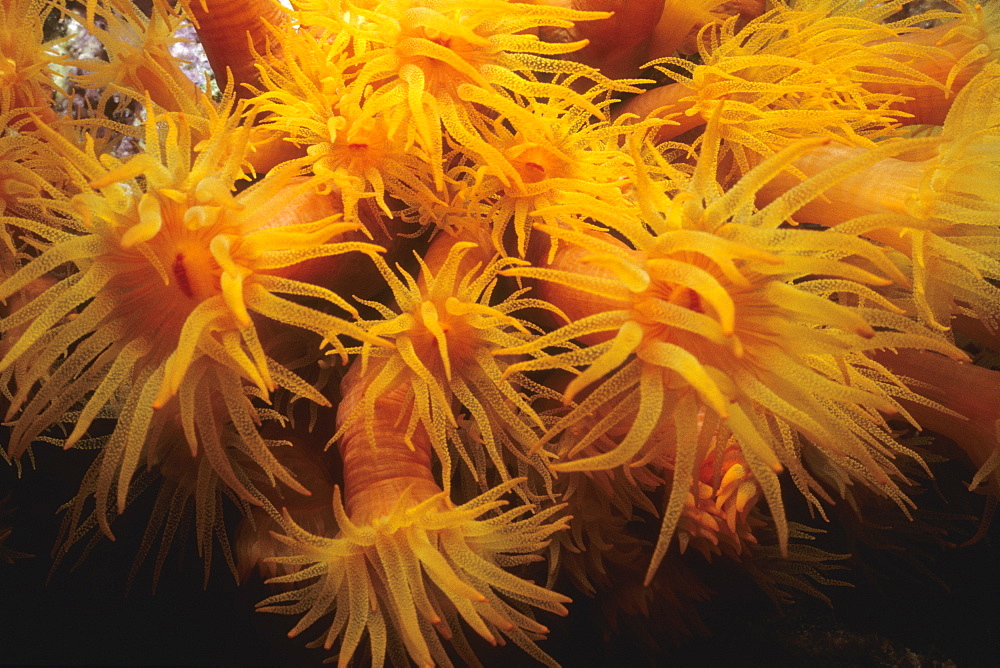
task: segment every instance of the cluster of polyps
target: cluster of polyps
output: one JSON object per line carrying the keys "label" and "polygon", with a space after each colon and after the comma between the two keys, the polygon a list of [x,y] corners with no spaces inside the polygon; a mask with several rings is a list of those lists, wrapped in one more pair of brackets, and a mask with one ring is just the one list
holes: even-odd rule
{"label": "cluster of polyps", "polygon": [[[155,2],[147,15],[126,0],[93,1],[79,14],[55,0],[20,0],[0,11],[0,213],[1,368],[11,460],[44,443],[94,449],[97,455],[68,509],[60,557],[96,527],[112,538],[112,522],[157,475],[163,480],[141,556],[164,526],[160,563],[186,508],[194,506],[199,549],[208,564],[215,543],[238,573],[223,519],[223,498],[276,538],[241,531],[242,559],[267,559],[287,588],[263,603],[266,610],[302,615],[293,635],[332,614],[321,643],[348,663],[366,638],[374,661],[474,662],[465,628],[492,644],[511,640],[541,662],[553,662],[536,644],[548,631],[530,610],[567,614],[560,573],[591,595],[623,585],[622,611],[646,609],[641,582],[678,603],[700,595],[669,582],[690,558],[733,559],[772,591],[778,583],[815,593],[829,554],[796,548],[814,534],[787,519],[783,501],[794,486],[818,515],[839,496],[863,511],[867,499],[888,498],[907,514],[923,460],[897,437],[901,429],[928,427],[961,443],[992,494],[998,483],[996,372],[970,366],[959,345],[968,339],[995,350],[1000,319],[1000,238],[997,195],[1000,71],[993,61],[993,8],[964,5],[892,22],[898,3],[821,0],[763,3],[635,1],[616,14],[570,10],[561,3],[494,0],[300,0],[287,12],[271,1]],[[216,100],[186,79],[170,49],[182,20],[193,21],[224,92]],[[42,22],[51,11],[80,24],[103,44],[107,60],[71,62],[43,37]],[[302,401],[313,403],[314,431],[338,446],[342,472],[290,420]],[[47,102],[74,89],[100,90],[98,105],[61,118]],[[658,87],[637,76],[647,61],[676,82]],[[549,558],[547,587],[530,581],[532,562]],[[958,403],[966,380],[983,387],[976,401]],[[119,155],[121,136],[140,145],[137,155]],[[124,108],[140,111],[137,125],[122,123]]]}

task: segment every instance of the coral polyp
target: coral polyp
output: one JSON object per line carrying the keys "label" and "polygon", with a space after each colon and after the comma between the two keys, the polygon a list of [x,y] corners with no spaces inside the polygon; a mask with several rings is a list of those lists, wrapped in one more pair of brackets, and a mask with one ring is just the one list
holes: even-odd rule
{"label": "coral polyp", "polygon": [[[739,580],[783,607],[804,595],[832,605],[861,558],[899,554],[921,565],[914,543],[953,547],[985,537],[1000,488],[1000,413],[997,408],[1000,299],[997,5],[948,0],[916,6],[894,0],[611,1],[511,0],[14,0],[0,6],[0,397],[3,463],[17,475],[11,507],[62,511],[52,568],[58,584],[68,563],[91,569],[87,554],[122,554],[133,535],[138,545],[119,581],[133,587],[150,561],[154,588],[172,577],[164,566],[192,534],[206,587],[222,562],[238,585],[270,589],[257,606],[291,638],[317,628],[313,658],[348,665],[474,665],[528,660],[551,666],[574,654],[563,639],[575,623],[590,629],[580,648],[631,646],[663,659],[685,635],[710,630],[712,598]],[[0,570],[15,573],[33,561],[16,511],[0,527]],[[945,514],[929,489],[962,510]]]}
{"label": "coral polyp", "polygon": [[133,474],[169,420],[178,419],[191,452],[203,446],[215,472],[248,501],[256,502],[236,477],[223,453],[217,425],[232,422],[257,462],[286,483],[307,494],[275,460],[253,426],[260,419],[244,389],[248,382],[265,398],[280,385],[326,402],[316,391],[268,357],[254,327],[250,311],[284,323],[306,327],[333,341],[340,332],[371,339],[355,325],[278,297],[275,293],[307,295],[352,308],[332,292],[270,273],[311,258],[361,250],[373,253],[381,249],[371,244],[327,243],[356,226],[326,219],[277,228],[266,227],[285,199],[309,187],[308,181],[292,183],[298,167],[269,171],[268,178],[234,196],[234,183],[242,178],[249,131],[240,125],[231,94],[218,106],[204,98],[205,118],[149,114],[145,124],[145,151],[123,162],[98,160],[90,138],[83,149],[52,129],[41,126],[38,132],[65,162],[68,178],[79,191],[62,204],[49,222],[18,219],[14,223],[51,244],[0,286],[4,298],[24,289],[53,269],[73,262],[78,270],[61,279],[4,321],[3,330],[27,324],[0,363],[1,371],[30,354],[30,370],[20,377],[7,417],[18,416],[7,454],[18,458],[34,440],[80,401],[82,407],[63,447],[72,447],[109,405],[120,415],[119,424],[107,440],[94,490],[101,528],[111,535],[104,509],[113,488],[119,514],[123,510]]}
{"label": "coral polyp", "polygon": [[5,109],[17,110],[22,114],[27,110],[46,115],[50,114],[50,99],[55,88],[56,66],[65,65],[65,57],[58,52],[57,40],[45,40],[42,21],[48,13],[47,3],[42,0],[19,0],[0,7],[0,82],[2,86],[1,100]]}
{"label": "coral polyp", "polygon": [[[604,334],[610,339],[586,348],[514,364],[509,370],[586,366],[565,388],[566,403],[592,385],[592,391],[549,431],[561,430],[597,411],[603,418],[575,446],[581,448],[621,422],[632,424],[615,449],[593,456],[552,464],[556,471],[604,469],[648,461],[656,455],[654,433],[664,428],[665,411],[669,406],[676,435],[660,444],[676,450],[673,488],[653,569],[671,536],[694,469],[700,468],[698,431],[710,428],[703,407],[737,440],[747,464],[765,491],[782,545],[788,540],[777,474],[788,467],[798,487],[816,505],[816,483],[799,462],[803,442],[820,450],[846,482],[856,477],[900,499],[892,451],[908,451],[893,439],[889,425],[878,415],[902,410],[892,395],[909,392],[891,372],[869,359],[868,351],[891,347],[930,349],[962,360],[965,356],[904,318],[868,286],[889,286],[897,272],[877,249],[850,235],[823,236],[807,230],[771,230],[775,206],[750,214],[754,183],[796,155],[789,149],[760,165],[718,197],[701,195],[704,175],[700,170],[672,200],[648,194],[646,211],[618,211],[596,219],[624,237],[628,245],[595,231],[579,232],[540,225],[551,237],[586,250],[565,267],[558,253],[550,266],[515,268],[508,273],[562,284],[566,290],[591,296],[592,312],[531,342],[499,351],[498,355],[534,352],[587,335]],[[717,122],[707,129],[706,150],[718,145]],[[859,298],[873,302],[874,309],[846,306]],[[663,215],[654,210],[658,199],[666,210]]]}
{"label": "coral polyp", "polygon": [[[409,388],[408,396],[414,407],[404,431],[407,441],[419,430],[425,430],[438,457],[449,463],[451,447],[458,451],[474,476],[485,486],[487,459],[502,478],[509,477],[504,459],[505,444],[544,472],[545,462],[527,456],[537,439],[542,422],[518,388],[530,385],[526,377],[505,375],[506,365],[491,353],[531,338],[533,326],[515,315],[519,310],[546,305],[536,300],[519,299],[517,294],[491,305],[499,272],[515,260],[483,257],[476,244],[440,236],[428,251],[426,259],[440,264],[434,269],[425,264],[418,281],[408,274],[398,277],[381,261],[378,266],[402,312],[398,315],[376,303],[370,305],[383,312],[384,320],[361,323],[371,335],[394,342],[394,350],[365,345],[360,352],[361,368],[372,374],[359,405],[346,418],[339,431],[356,422],[363,423],[369,439],[376,442],[374,430],[375,406],[381,395],[402,385]],[[457,432],[459,414],[468,415],[467,428],[475,429],[482,451]],[[444,489],[450,490],[451,472],[449,466],[442,472]]]}

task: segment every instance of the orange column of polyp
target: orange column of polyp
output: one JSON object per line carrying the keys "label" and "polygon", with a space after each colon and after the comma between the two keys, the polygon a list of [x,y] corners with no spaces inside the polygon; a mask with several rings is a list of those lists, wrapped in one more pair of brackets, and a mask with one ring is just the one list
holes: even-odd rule
{"label": "orange column of polyp", "polygon": [[709,11],[721,4],[723,0],[666,0],[649,42],[646,57],[647,61],[663,57],[674,56],[682,46],[691,42],[691,36],[696,35],[699,29],[707,22],[711,21],[716,17]]}
{"label": "orange column of polyp", "polygon": [[[631,308],[631,303],[599,296],[585,290],[552,281],[541,280],[525,281],[532,289],[529,296],[546,301],[562,311],[570,321],[577,321],[586,317],[609,311],[624,310]],[[548,244],[534,244],[530,259],[535,267],[559,270],[606,279],[614,278],[614,274],[605,267],[587,262],[585,258],[592,252],[584,248],[560,240],[555,253],[550,257]],[[608,331],[582,335],[577,339],[589,347],[614,338],[614,332]],[[603,241],[624,247],[622,243],[609,234],[594,231]],[[559,322],[553,314],[546,323],[541,323],[549,329],[554,329],[567,323]]]}
{"label": "orange column of polyp", "polygon": [[[244,83],[260,87],[260,80],[253,53],[262,54],[269,52],[280,57],[280,46],[273,38],[271,27],[280,27],[288,25],[288,16],[275,0],[193,0],[190,6],[191,13],[197,24],[196,30],[212,69],[224,91],[229,84],[227,69],[231,74],[237,97],[244,98],[252,95]],[[279,134],[269,130],[262,130],[255,151],[250,159],[257,172],[266,172],[276,164],[306,154],[304,149],[283,140]]]}
{"label": "orange column of polyp", "polygon": [[644,120],[650,117],[669,118],[677,124],[665,125],[657,130],[654,136],[654,142],[661,142],[673,139],[686,132],[705,124],[706,120],[701,113],[691,111],[696,103],[694,90],[680,83],[674,83],[657,87],[639,94],[614,108],[614,116],[619,117],[625,114],[633,114]]}
{"label": "orange column of polyp", "polygon": [[[795,221],[831,226],[865,215],[880,213],[907,213],[907,202],[918,193],[920,182],[927,165],[922,161],[911,161],[894,158],[885,158],[846,177],[825,190],[822,194],[801,207],[794,214]],[[791,165],[807,178],[818,175],[848,160],[865,154],[869,149],[848,147],[842,144],[831,143],[810,150]],[[788,170],[777,175],[757,192],[757,205],[762,208],[804,180]]]}
{"label": "orange column of polyp", "polygon": [[250,94],[240,83],[259,84],[259,75],[254,63],[253,52],[264,54],[268,48],[277,49],[269,26],[280,27],[288,24],[288,17],[278,3],[273,0],[194,0],[190,6],[191,12],[197,23],[197,33],[212,68],[220,80],[220,89],[227,87],[225,79],[227,68],[231,71],[238,96],[245,97]]}
{"label": "orange column of polyp", "polygon": [[[981,59],[964,67],[957,73],[948,90],[930,85],[906,85],[895,83],[868,82],[864,88],[874,93],[903,95],[912,99],[892,104],[892,109],[912,114],[912,118],[902,119],[902,123],[916,125],[943,125],[954,97],[979,70],[983,60]],[[922,57],[896,55],[899,61],[938,82],[943,86],[948,83],[948,78],[953,66],[981,42],[965,38],[954,39],[943,45],[937,44],[954,26],[952,21],[931,29],[903,35],[893,40],[899,43],[927,48],[927,53]]]}
{"label": "orange column of polyp", "polygon": [[664,0],[579,0],[572,3],[575,9],[615,12],[612,17],[597,21],[581,21],[575,27],[575,37],[589,40],[589,44],[569,57],[597,68],[606,76],[613,78],[635,78],[646,61],[649,40],[663,9]]}
{"label": "orange column of polyp", "polygon": [[[873,353],[872,357],[895,374],[915,379],[919,384],[913,388],[917,393],[944,406],[963,417],[957,417],[928,406],[903,399],[899,400],[923,428],[949,438],[962,448],[975,466],[980,468],[1000,446],[997,440],[997,422],[1000,418],[1000,371],[992,370],[966,363],[959,362],[931,352],[900,348],[898,352],[880,351]],[[997,477],[994,473],[994,492],[999,491],[996,486]]]}
{"label": "orange column of polyp", "polygon": [[704,25],[730,16],[739,15],[742,24],[762,14],[765,8],[765,0],[666,0],[663,5],[663,9],[649,42],[645,60],[648,61],[681,53],[697,53],[696,39],[699,32]]}
{"label": "orange column of polyp", "polygon": [[[373,298],[385,287],[376,268],[368,257],[361,253],[346,253],[338,255],[308,259],[291,266],[267,271],[266,273],[317,285],[331,290],[345,297]],[[364,200],[359,207],[359,219],[368,232],[359,230],[342,234],[323,243],[362,242],[373,243],[385,249],[384,257],[391,267],[398,260],[408,260],[412,250],[421,250],[420,242],[404,235],[405,223],[399,218],[389,218],[370,200]],[[338,191],[322,194],[310,189],[289,200],[287,207],[260,228],[269,229],[307,223],[343,213],[343,205]],[[308,177],[297,177],[287,188],[294,188]]]}
{"label": "orange column of polyp", "polygon": [[[374,443],[368,431],[365,418],[354,419],[340,439],[339,448],[343,462],[345,510],[355,524],[370,524],[375,518],[390,513],[407,488],[414,505],[440,493],[441,489],[433,477],[431,466],[431,449],[428,436],[422,426],[418,426],[412,437],[412,447],[404,439],[413,405],[408,382],[403,382],[385,392],[374,404]],[[355,363],[342,382],[342,397],[336,420],[340,425],[356,411],[371,381],[378,374],[381,364],[371,364],[364,374],[359,363]]]}

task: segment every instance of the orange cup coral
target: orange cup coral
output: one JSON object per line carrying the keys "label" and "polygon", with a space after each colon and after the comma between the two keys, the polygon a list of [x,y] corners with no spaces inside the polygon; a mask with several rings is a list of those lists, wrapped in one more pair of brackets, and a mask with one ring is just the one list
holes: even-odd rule
{"label": "orange cup coral", "polygon": [[[321,622],[338,662],[476,663],[476,644],[513,642],[542,664],[555,664],[543,642],[573,587],[595,598],[618,630],[643,611],[658,611],[677,634],[699,627],[688,607],[708,596],[699,576],[726,562],[781,602],[795,590],[823,598],[848,549],[812,524],[838,518],[834,503],[910,517],[922,501],[919,484],[956,440],[978,471],[969,478],[995,496],[1000,453],[991,406],[948,396],[956,387],[995,383],[994,357],[1000,310],[996,177],[1000,70],[995,62],[995,3],[900,15],[896,0],[657,1],[576,3],[563,0],[292,0],[286,8],[268,0],[152,0],[145,10],[128,0],[15,0],[0,7],[0,397],[4,405],[4,458],[16,464],[54,444],[92,457],[66,512],[57,562],[115,535],[145,489],[159,484],[136,565],[158,544],[154,580],[192,510],[199,557],[221,551],[237,580],[262,563],[277,591],[261,604],[263,610],[301,615],[290,635]],[[212,67],[190,80],[180,65],[190,22]],[[236,559],[227,523],[243,518]],[[920,428],[933,434],[924,448],[909,438]]]}

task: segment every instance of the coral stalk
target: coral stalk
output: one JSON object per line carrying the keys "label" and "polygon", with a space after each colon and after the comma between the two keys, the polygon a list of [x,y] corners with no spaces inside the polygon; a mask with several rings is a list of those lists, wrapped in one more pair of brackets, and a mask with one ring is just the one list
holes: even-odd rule
{"label": "coral stalk", "polygon": [[251,94],[244,84],[259,85],[260,78],[253,54],[267,54],[275,58],[281,58],[280,43],[272,37],[289,24],[288,14],[276,0],[188,0],[188,9],[195,25],[199,38],[213,70],[219,77],[219,85],[222,89],[232,86],[237,92],[237,98],[247,97]]}

